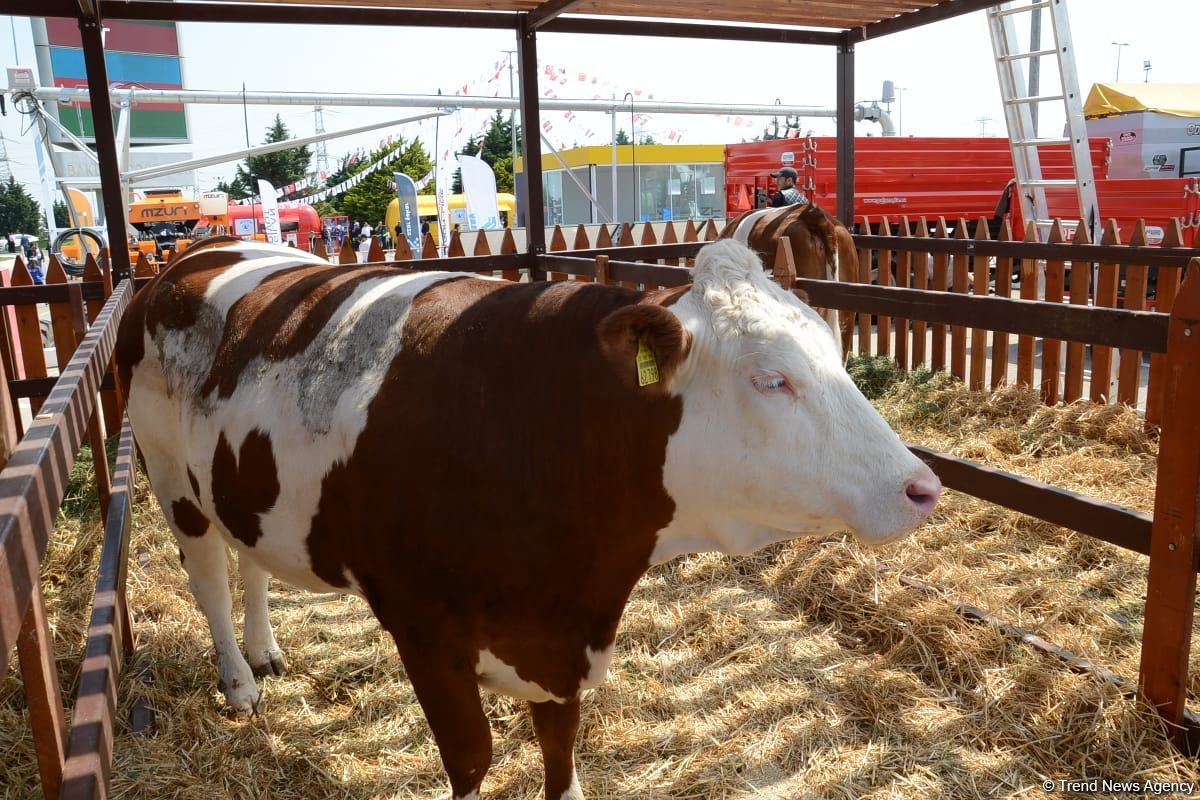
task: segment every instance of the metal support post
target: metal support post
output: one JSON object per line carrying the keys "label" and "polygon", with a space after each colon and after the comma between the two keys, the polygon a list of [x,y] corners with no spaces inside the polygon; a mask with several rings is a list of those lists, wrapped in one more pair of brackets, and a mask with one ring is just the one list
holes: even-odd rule
{"label": "metal support post", "polygon": [[529,26],[528,14],[520,14],[518,29],[518,49],[523,159],[525,178],[524,187],[527,251],[531,258],[529,268],[531,281],[544,279],[544,274],[537,259],[546,252],[544,200],[542,179],[540,110],[539,106],[536,31]]}
{"label": "metal support post", "polygon": [[126,234],[126,210],[122,201],[121,176],[111,110],[108,81],[101,34],[101,22],[98,16],[78,19],[80,29],[92,114],[96,153],[98,158],[101,181],[101,195],[108,235],[108,242],[114,285],[131,275],[130,263]]}
{"label": "metal support post", "polygon": [[847,35],[837,49],[837,137],[837,185],[838,219],[850,228],[854,222],[854,47]]}

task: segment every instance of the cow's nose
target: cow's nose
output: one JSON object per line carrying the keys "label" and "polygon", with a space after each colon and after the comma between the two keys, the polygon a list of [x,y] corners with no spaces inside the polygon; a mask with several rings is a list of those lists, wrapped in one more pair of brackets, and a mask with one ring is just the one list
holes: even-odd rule
{"label": "cow's nose", "polygon": [[926,468],[910,479],[905,485],[904,494],[922,520],[926,518],[933,510],[938,500],[942,487],[940,480],[932,471]]}

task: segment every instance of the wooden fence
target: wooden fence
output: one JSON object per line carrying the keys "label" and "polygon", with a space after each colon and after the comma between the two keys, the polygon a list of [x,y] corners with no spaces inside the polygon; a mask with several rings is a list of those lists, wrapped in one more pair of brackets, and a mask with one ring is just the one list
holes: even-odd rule
{"label": "wooden fence", "polygon": [[[120,668],[133,653],[134,639],[124,592],[134,478],[133,434],[112,391],[102,392],[115,344],[118,324],[132,297],[134,288],[127,280],[113,290],[106,273],[92,259],[82,282],[68,282],[59,264],[51,263],[45,286],[34,286],[23,263],[14,265],[12,286],[0,289],[0,433],[1,486],[0,501],[0,669],[4,669],[15,644],[18,655],[43,793],[46,797],[87,798],[107,797]],[[104,531],[97,581],[72,720],[68,727],[39,573],[75,458],[85,438],[91,448]],[[60,375],[47,377],[37,303],[47,304]],[[115,471],[110,476],[105,445],[105,417],[121,422]],[[28,398],[35,414],[22,437],[19,399]]]}
{"label": "wooden fence", "polygon": [[[772,272],[785,287],[802,290],[813,305],[853,312],[859,345],[870,341],[873,318],[879,353],[891,356],[907,368],[923,365],[950,371],[979,388],[1003,384],[1002,374],[984,358],[990,333],[993,347],[1006,352],[1009,336],[1017,336],[1019,382],[1033,386],[1035,342],[1042,342],[1041,383],[1045,403],[1082,398],[1083,347],[1091,347],[1093,364],[1120,352],[1124,363],[1148,352],[1153,358],[1151,406],[1161,428],[1154,516],[926,448],[909,446],[951,488],[1150,557],[1141,667],[1136,691],[1171,724],[1169,736],[1192,753],[1200,747],[1200,719],[1185,707],[1200,531],[1200,427],[1191,422],[1200,400],[1200,252],[1176,246],[1172,232],[1162,248],[1144,247],[1140,226],[1129,246],[1107,241],[1116,231],[1111,224],[1102,244],[1064,243],[1059,225],[1048,243],[967,239],[967,225],[960,221],[952,237],[940,221],[934,237],[856,236],[861,265],[890,264],[892,251],[901,254],[898,280],[884,268],[882,282],[870,286],[866,269],[853,283],[797,279],[790,243],[780,243]],[[565,279],[655,289],[688,284],[692,278],[688,267],[640,263],[612,257],[671,260],[696,253],[691,250],[656,251],[648,248],[618,248],[603,254],[588,250],[540,256],[542,268]],[[1146,283],[1149,269],[1158,269],[1157,311],[1147,311]],[[935,267],[933,276],[912,269],[926,253]],[[1019,297],[1012,297],[1012,263],[1019,258]],[[435,269],[442,263],[429,259],[408,266]],[[1038,300],[1039,273],[1044,270],[1044,297]],[[1115,400],[1132,399],[1129,385]]]}
{"label": "wooden fence", "polygon": [[[886,221],[880,225],[880,235],[856,235],[862,274],[846,279],[905,289],[926,289],[973,297],[998,296],[1070,304],[1058,314],[1081,308],[1171,312],[1179,289],[1182,269],[1197,250],[1182,247],[1183,237],[1178,221],[1168,228],[1160,247],[1147,246],[1145,224],[1140,222],[1123,243],[1115,222],[1109,221],[1099,244],[1089,244],[1084,227],[1069,244],[1060,224],[1050,230],[1050,247],[1039,245],[1032,227],[1019,242],[1005,226],[998,241],[988,241],[988,226],[982,218],[974,225],[975,237],[968,240],[969,222],[958,219],[951,234],[944,218],[931,225],[923,220],[903,221],[893,236]],[[973,317],[961,325],[931,325],[898,308],[877,311],[874,329],[869,314],[857,314],[853,350],[860,354],[892,355],[903,370],[921,367],[947,371],[978,390],[1006,384],[1037,386],[1048,405],[1087,397],[1095,402],[1120,402],[1145,408],[1147,424],[1158,425],[1163,415],[1164,362],[1161,354],[1151,355],[1148,381],[1141,380],[1144,348],[1122,348],[1065,341],[1062,337],[1016,336],[1001,318]],[[1109,323],[1103,314],[1091,315],[1097,328]],[[1023,313],[1019,305],[996,313]],[[917,297],[898,298],[898,302],[917,302]],[[878,265],[891,263],[892,269],[879,270]],[[865,218],[859,230],[870,230]]]}
{"label": "wooden fence", "polygon": [[[1152,353],[1150,403],[1162,425],[1155,513],[1151,516],[924,448],[910,448],[937,472],[946,486],[1147,555],[1150,563],[1139,692],[1173,725],[1173,736],[1181,745],[1199,730],[1185,704],[1197,564],[1200,428],[1189,423],[1200,403],[1200,257],[1184,270],[1194,252],[1175,247],[1171,231],[1164,248],[1145,248],[1135,235],[1131,245],[1060,243],[1061,230],[1047,244],[966,238],[967,225],[960,220],[952,236],[940,220],[932,235],[856,235],[863,271],[847,283],[797,279],[790,244],[780,245],[772,271],[783,286],[804,291],[814,305],[854,312],[857,350],[892,355],[902,366],[946,369],[981,389],[1004,382],[995,362],[976,358],[988,349],[1004,353],[1017,336],[1018,381],[1034,386],[1036,342],[1043,343],[1039,382],[1046,402],[1082,398],[1083,348],[1091,347],[1092,371],[1111,369],[1112,353]],[[0,487],[0,669],[16,644],[26,689],[43,792],[46,797],[107,797],[118,677],[135,644],[124,592],[134,475],[134,440],[108,374],[117,325],[134,291],[128,280],[113,290],[108,274],[93,259],[80,282],[69,282],[60,267],[52,263],[45,286],[32,286],[23,264],[16,264],[11,288],[0,288],[0,455],[7,456]],[[38,573],[76,454],[86,436],[96,455],[103,453],[104,429],[116,430],[120,429],[119,454],[111,480],[105,458],[94,459],[105,528],[99,572],[73,723],[67,727]],[[509,234],[499,253],[462,253],[451,239],[448,257],[391,261],[394,266],[493,273],[515,280],[529,276],[652,289],[690,283],[690,259],[717,230],[688,224],[677,237],[671,225],[660,243],[651,228],[623,227],[616,248],[606,227],[593,242],[577,231],[570,248],[561,229],[554,230],[547,255],[516,253]],[[46,304],[61,376],[47,377],[37,304]],[[26,397],[37,414],[19,442],[20,402]],[[1158,270],[1156,311],[1149,311],[1146,287],[1150,269]],[[897,269],[870,286],[870,264],[890,265],[895,253]],[[134,275],[143,280],[157,269],[140,258]],[[1013,298],[1012,265],[1019,259],[1019,297]],[[358,263],[354,252],[342,249],[339,263]],[[1044,270],[1044,297],[1038,300],[1038,275]],[[1116,400],[1131,399],[1128,381]],[[369,260],[383,260],[377,246]]]}

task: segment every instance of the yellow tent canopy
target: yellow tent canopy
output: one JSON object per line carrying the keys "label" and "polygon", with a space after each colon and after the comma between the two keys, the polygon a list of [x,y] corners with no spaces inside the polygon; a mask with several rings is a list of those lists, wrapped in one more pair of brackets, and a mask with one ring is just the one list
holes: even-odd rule
{"label": "yellow tent canopy", "polygon": [[1151,111],[1174,116],[1187,117],[1200,117],[1200,84],[1099,83],[1094,83],[1084,106],[1084,112],[1087,119],[1140,111]]}

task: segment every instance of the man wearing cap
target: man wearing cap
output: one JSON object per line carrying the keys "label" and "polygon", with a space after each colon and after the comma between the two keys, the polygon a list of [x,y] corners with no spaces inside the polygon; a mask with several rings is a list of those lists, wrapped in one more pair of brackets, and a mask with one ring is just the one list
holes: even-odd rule
{"label": "man wearing cap", "polygon": [[780,190],[775,193],[770,203],[771,207],[783,207],[808,202],[805,194],[795,187],[798,176],[798,171],[791,167],[783,167],[770,175],[776,179]]}

